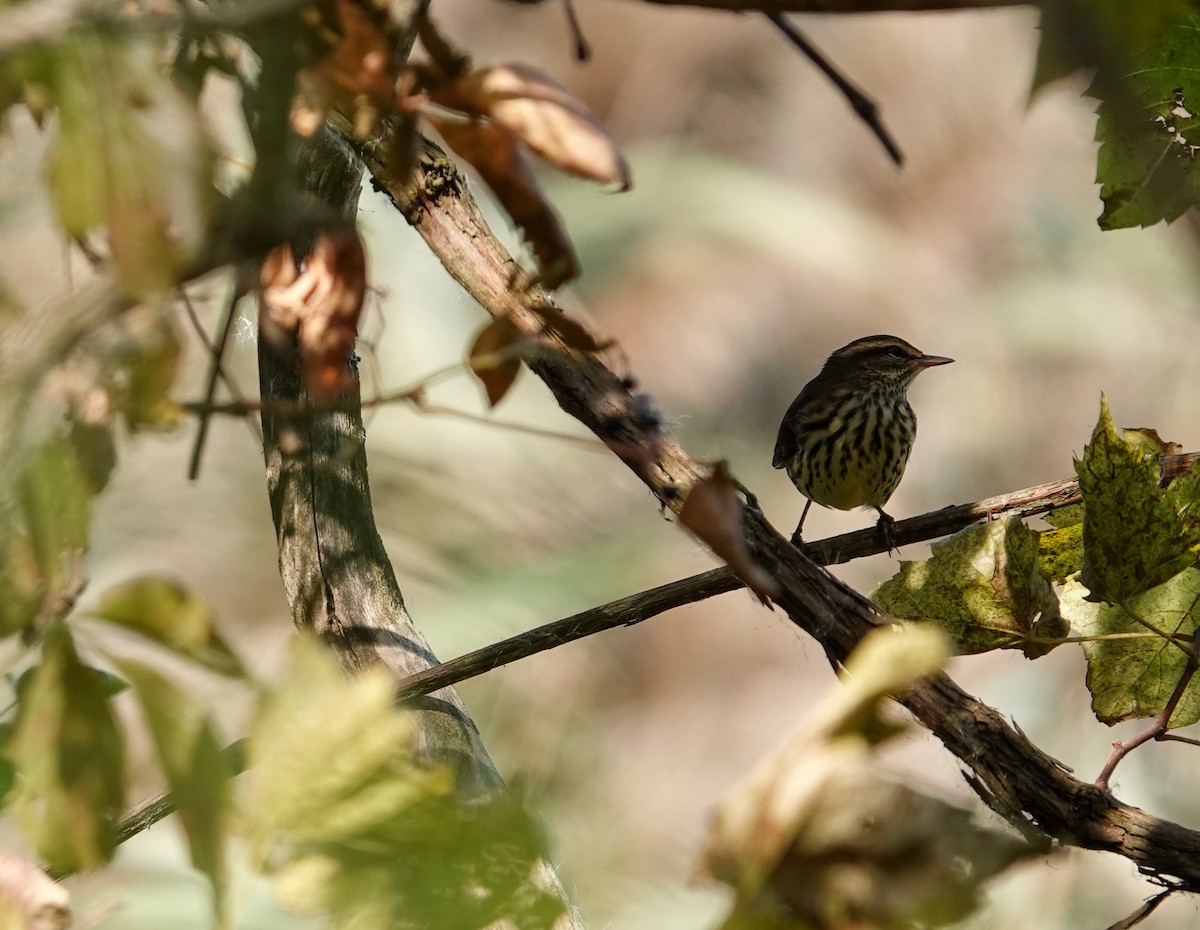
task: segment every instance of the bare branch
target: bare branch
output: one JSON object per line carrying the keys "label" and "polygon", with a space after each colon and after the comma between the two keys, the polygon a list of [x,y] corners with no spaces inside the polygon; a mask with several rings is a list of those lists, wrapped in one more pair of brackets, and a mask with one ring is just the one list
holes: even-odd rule
{"label": "bare branch", "polygon": [[[991,808],[1022,828],[1032,827],[1065,844],[1113,852],[1130,859],[1148,874],[1177,877],[1187,890],[1200,890],[1200,834],[1120,802],[1108,792],[1074,778],[1065,766],[1036,747],[999,712],[962,691],[949,677],[940,674],[905,697],[901,702],[967,766],[966,779]],[[531,285],[485,223],[452,163],[433,144],[426,144],[412,173],[389,174],[382,159],[369,162],[377,188],[385,192],[435,252],[452,275],[492,315],[508,314],[523,331],[540,334],[542,326],[535,308],[550,302],[547,295]],[[667,509],[678,512],[687,491],[705,471],[654,423],[643,422],[625,383],[592,353],[575,352],[573,359],[564,343],[562,353],[531,360],[531,367],[553,392],[561,407],[604,439]],[[863,637],[885,620],[862,595],[848,588],[787,541],[756,511],[748,508],[742,521],[746,541],[762,566],[772,573],[782,589],[777,602],[792,620],[821,644],[831,661],[840,664]]]}
{"label": "bare branch", "polygon": [[820,70],[839,90],[855,112],[867,125],[883,146],[888,155],[897,166],[903,166],[904,155],[883,122],[878,105],[846,77],[840,71],[810,40],[781,13],[767,11],[766,16],[786,38]]}

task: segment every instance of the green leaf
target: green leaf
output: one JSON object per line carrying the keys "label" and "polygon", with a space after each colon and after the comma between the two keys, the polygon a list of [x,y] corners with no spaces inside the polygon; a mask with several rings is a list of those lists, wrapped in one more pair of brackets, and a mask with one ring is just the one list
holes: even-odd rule
{"label": "green leaf", "polygon": [[0,637],[21,631],[42,617],[58,615],[68,608],[84,582],[80,563],[87,546],[92,494],[90,484],[70,444],[62,438],[52,438],[34,452],[14,481],[12,506],[6,509],[0,493]]}
{"label": "green leaf", "polygon": [[211,883],[219,926],[226,926],[228,918],[224,843],[231,771],[209,719],[192,696],[144,664],[123,658],[116,663],[132,685],[139,701],[186,836],[193,867],[205,875]]}
{"label": "green leaf", "polygon": [[245,670],[241,662],[216,630],[215,616],[210,607],[175,579],[159,576],[148,576],[120,584],[106,591],[91,612],[96,617],[140,634],[185,657],[221,674],[245,678]]}
{"label": "green leaf", "polygon": [[[1184,650],[1190,648],[1200,619],[1200,568],[1189,568],[1164,583],[1130,600],[1125,607],[1091,602],[1083,585],[1073,580],[1067,583],[1062,596],[1062,612],[1080,635],[1122,637],[1083,643],[1088,665],[1087,686],[1092,695],[1092,708],[1098,719],[1109,724],[1132,718],[1157,716],[1163,712],[1184,671],[1187,659]],[[1200,721],[1200,678],[1192,678],[1170,720],[1170,727],[1183,726]],[[1183,640],[1173,641],[1167,637],[1182,633]]]}
{"label": "green leaf", "polygon": [[1041,4],[1040,41],[1033,82],[1033,92],[1080,69],[1109,68],[1160,40],[1171,26],[1180,22],[1191,7],[1187,0],[1053,0]]}
{"label": "green leaf", "polygon": [[1070,576],[1080,571],[1083,564],[1083,523],[1075,523],[1061,528],[1040,532],[1038,536],[1038,556],[1041,572],[1049,580],[1061,584]]}
{"label": "green leaf", "polygon": [[329,914],[334,927],[354,930],[433,927],[485,928],[507,919],[520,928],[551,928],[562,912],[562,902],[536,884],[543,841],[539,830],[523,810],[504,795],[462,803],[455,797],[448,772],[420,767],[411,757],[412,724],[392,703],[393,680],[381,670],[372,670],[348,680],[319,643],[303,638],[297,642],[292,669],[278,691],[266,699],[255,720],[249,740],[245,825],[255,858],[274,870],[277,895],[284,906],[304,914]]}
{"label": "green leaf", "polygon": [[168,396],[178,374],[182,352],[177,329],[165,307],[157,305],[139,308],[123,316],[123,337],[110,360],[116,373],[114,401],[130,431],[135,432],[145,428],[170,429],[178,426],[182,419],[181,408]]}
{"label": "green leaf", "polygon": [[175,283],[181,267],[198,253],[205,239],[211,176],[209,153],[195,105],[171,83],[162,66],[163,42],[148,33],[119,35],[90,32],[64,42],[55,61],[52,92],[59,110],[59,132],[49,157],[49,175],[59,218],[67,232],[81,237],[97,227],[105,227],[121,282],[136,293],[159,292]]}
{"label": "green leaf", "polygon": [[1084,518],[1084,509],[1082,504],[1072,504],[1047,513],[1042,518],[1054,528],[1065,528],[1076,525],[1081,525]]}
{"label": "green leaf", "polygon": [[27,536],[34,557],[47,585],[61,584],[74,571],[69,562],[83,553],[87,545],[91,495],[88,482],[71,447],[65,442],[57,439],[46,443],[24,471],[19,480],[18,493]]}
{"label": "green leaf", "polygon": [[1096,135],[1099,144],[1097,178],[1104,207],[1098,222],[1102,229],[1110,229],[1149,225],[1178,218],[1200,199],[1200,178],[1195,157],[1200,139],[1200,120],[1196,116],[1200,103],[1200,18],[1193,14],[1180,19],[1151,46],[1133,57],[1118,81],[1096,82],[1089,93],[1101,99]]}
{"label": "green leaf", "polygon": [[1057,600],[1051,587],[1039,569],[1037,534],[1014,516],[1001,521],[967,528],[932,547],[931,559],[915,562],[903,561],[899,573],[878,587],[871,597],[875,603],[897,619],[935,622],[949,633],[961,652],[971,654],[998,648],[1022,648],[1031,659],[1053,648],[1028,642],[1029,634],[1056,639],[1065,633],[1061,626]]}
{"label": "green leaf", "polygon": [[1143,438],[1128,439],[1114,426],[1106,400],[1102,395],[1100,419],[1082,458],[1075,462],[1085,506],[1083,537],[1084,559],[1079,579],[1091,592],[1090,597],[1117,604],[1157,586],[1196,562],[1200,545],[1200,469],[1196,468],[1172,481],[1165,491],[1160,488],[1161,468],[1157,454],[1147,451]]}
{"label": "green leaf", "polygon": [[20,696],[16,729],[9,752],[19,774],[14,800],[19,821],[38,852],[56,871],[71,872],[96,868],[109,861],[116,846],[115,826],[124,806],[124,749],[122,737],[111,710],[105,685],[97,671],[79,662],[69,630],[61,622],[50,625],[44,638],[42,661],[25,691]]}
{"label": "green leaf", "polygon": [[407,752],[414,734],[410,720],[392,706],[393,679],[381,669],[372,669],[352,680],[346,678],[326,650],[317,642],[301,636],[296,642],[292,670],[283,685],[265,701],[256,718],[248,743],[250,838],[262,846],[281,836],[300,843],[327,842],[350,836],[399,813],[427,794],[449,791],[446,778],[416,771]]}

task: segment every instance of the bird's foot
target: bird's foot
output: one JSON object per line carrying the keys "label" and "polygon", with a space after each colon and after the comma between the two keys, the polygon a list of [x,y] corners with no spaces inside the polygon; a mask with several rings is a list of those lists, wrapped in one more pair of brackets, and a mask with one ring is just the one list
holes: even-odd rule
{"label": "bird's foot", "polygon": [[894,551],[898,553],[898,545],[895,530],[895,520],[889,515],[881,509],[878,509],[879,515],[879,519],[877,525],[877,529],[889,555]]}

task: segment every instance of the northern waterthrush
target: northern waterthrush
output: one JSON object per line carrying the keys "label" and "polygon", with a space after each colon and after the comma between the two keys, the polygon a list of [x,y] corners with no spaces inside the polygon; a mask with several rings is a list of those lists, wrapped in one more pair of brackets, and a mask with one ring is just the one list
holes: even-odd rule
{"label": "northern waterthrush", "polygon": [[902,478],[916,433],[916,419],[906,393],[915,376],[927,368],[952,362],[948,357],[925,355],[903,339],[887,335],[875,335],[856,340],[830,354],[819,374],[805,385],[784,416],[779,431],[772,464],[785,470],[799,491],[808,498],[792,541],[799,544],[804,520],[813,502],[840,510],[869,506],[879,512],[879,528],[888,547],[893,549],[892,518],[882,510]]}

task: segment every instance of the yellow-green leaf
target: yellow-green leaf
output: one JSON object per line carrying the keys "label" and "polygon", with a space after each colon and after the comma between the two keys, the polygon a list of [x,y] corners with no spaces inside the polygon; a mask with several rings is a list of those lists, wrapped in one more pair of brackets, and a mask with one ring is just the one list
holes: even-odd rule
{"label": "yellow-green leaf", "polygon": [[[1129,600],[1124,607],[1090,601],[1085,586],[1071,579],[1062,594],[1062,610],[1074,630],[1083,636],[1107,636],[1112,638],[1082,643],[1088,664],[1087,686],[1092,695],[1092,710],[1102,722],[1113,724],[1126,719],[1157,716],[1163,712],[1187,665],[1185,650],[1191,648],[1200,617],[1200,569],[1193,566],[1164,583]],[[1171,718],[1170,727],[1179,727],[1200,721],[1200,679],[1194,678],[1185,690]]]}
{"label": "yellow-green leaf", "polygon": [[897,619],[935,622],[948,632],[962,653],[976,653],[998,648],[1022,648],[1031,659],[1045,653],[1049,646],[1029,642],[1029,635],[1054,639],[1066,633],[1060,622],[1057,600],[1048,581],[1039,570],[1037,533],[1025,526],[1017,516],[1002,521],[969,527],[932,547],[931,559],[913,562],[903,561],[899,573],[876,589],[871,600]]}
{"label": "yellow-green leaf", "polygon": [[224,843],[231,772],[209,719],[191,695],[144,664],[126,659],[117,663],[136,693],[187,840],[193,867],[205,875],[211,883],[219,926],[226,925],[227,909]]}
{"label": "yellow-green leaf", "polygon": [[259,845],[284,838],[296,842],[325,842],[350,835],[385,821],[432,792],[442,793],[449,788],[443,777],[415,770],[409,751],[414,732],[407,716],[393,708],[393,679],[380,668],[348,680],[322,645],[302,636],[296,642],[290,675],[260,708],[248,741],[250,832]]}
{"label": "yellow-green leaf", "polygon": [[1161,489],[1161,467],[1158,455],[1148,450],[1142,435],[1129,440],[1114,426],[1105,397],[1101,398],[1101,415],[1090,442],[1076,466],[1084,501],[1083,564],[1079,579],[1090,591],[1090,597],[1118,604],[1163,583],[1197,561],[1200,538],[1200,468],[1174,479],[1166,490]]}
{"label": "yellow-green leaf", "polygon": [[79,662],[70,634],[62,623],[50,626],[43,642],[42,661],[29,684],[20,694],[17,725],[9,753],[19,775],[14,800],[19,821],[40,855],[59,871],[78,871],[96,868],[108,862],[116,846],[115,826],[124,806],[124,741],[112,713],[105,685],[98,671]]}
{"label": "yellow-green leaf", "polygon": [[1064,527],[1043,531],[1038,534],[1038,557],[1042,573],[1050,581],[1062,583],[1070,576],[1081,570],[1083,562],[1083,523],[1075,523]]}
{"label": "yellow-green leaf", "polygon": [[217,631],[214,613],[206,603],[176,580],[161,576],[149,576],[122,583],[106,591],[91,612],[97,618],[138,633],[183,656],[221,674],[244,677],[245,671],[241,662]]}
{"label": "yellow-green leaf", "polygon": [[104,226],[122,284],[138,293],[159,292],[174,284],[181,267],[198,253],[205,239],[211,183],[210,156],[194,103],[171,83],[162,65],[163,42],[149,33],[106,34],[94,32],[80,33],[63,45],[55,60],[53,91],[59,114],[58,133],[49,157],[49,174],[58,216],[66,232],[79,236]]}

